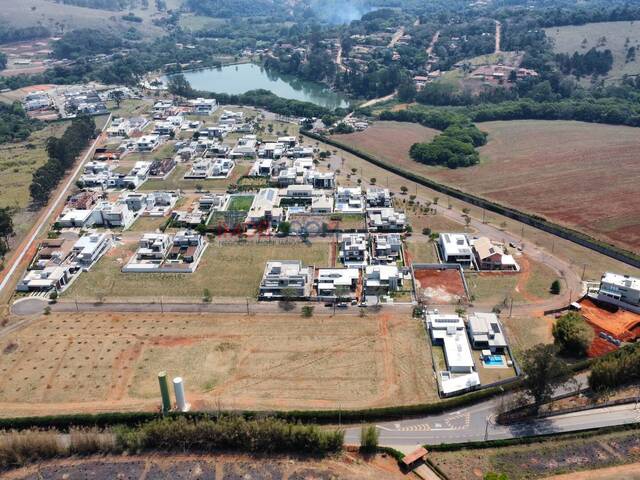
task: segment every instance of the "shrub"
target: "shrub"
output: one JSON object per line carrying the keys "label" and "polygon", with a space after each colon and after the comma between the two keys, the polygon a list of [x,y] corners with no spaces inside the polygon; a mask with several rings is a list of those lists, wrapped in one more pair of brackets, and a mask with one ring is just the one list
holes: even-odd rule
{"label": "shrub", "polygon": [[555,295],[559,295],[561,291],[561,284],[559,280],[557,279],[553,281],[550,288],[550,293]]}
{"label": "shrub", "polygon": [[37,461],[56,457],[65,454],[66,450],[61,441],[57,432],[36,430],[19,431],[4,432],[0,437],[0,468],[14,467],[23,465]]}
{"label": "shrub", "polygon": [[221,449],[233,449],[252,452],[299,452],[317,454],[336,452],[342,449],[344,434],[341,430],[329,431],[320,429],[314,425],[305,425],[289,423],[282,420],[270,418],[257,420],[248,420],[239,416],[225,416],[216,420],[208,418],[196,420],[190,420],[184,417],[159,419],[145,424],[137,428],[136,435],[121,429],[118,435],[118,441],[123,443],[119,446],[128,450],[138,448],[171,451],[213,451]]}
{"label": "shrub", "polygon": [[375,425],[368,425],[366,426],[362,426],[360,438],[360,449],[362,452],[371,453],[375,452],[377,450],[379,438],[379,433]]}
{"label": "shrub", "polygon": [[303,318],[304,317],[309,318],[313,316],[314,308],[313,306],[310,306],[306,305],[308,306],[303,306],[301,310]]}

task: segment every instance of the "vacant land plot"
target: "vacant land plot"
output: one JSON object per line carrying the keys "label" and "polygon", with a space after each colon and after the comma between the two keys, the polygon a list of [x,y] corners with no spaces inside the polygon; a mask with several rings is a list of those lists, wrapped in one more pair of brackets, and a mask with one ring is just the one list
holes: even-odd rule
{"label": "vacant land plot", "polygon": [[459,270],[455,269],[418,269],[414,271],[416,283],[416,290],[420,299],[430,304],[455,304],[467,299],[461,274]]}
{"label": "vacant land plot", "polygon": [[[466,480],[478,478],[491,471],[505,473],[510,480],[544,478],[553,474],[586,470],[613,465],[640,461],[640,438],[636,432],[622,432],[579,439],[551,440],[525,446],[507,447],[496,449],[462,450],[458,452],[431,452],[430,457],[445,473],[452,480]],[[601,478],[593,476],[584,478]],[[570,478],[582,478],[578,476]]]}
{"label": "vacant land plot", "polygon": [[435,243],[429,241],[425,238],[413,238],[413,237],[406,241],[406,249],[405,251],[408,264],[415,263],[439,263],[439,258],[436,249]]}
{"label": "vacant land plot", "polygon": [[365,458],[355,454],[345,452],[325,459],[317,458],[280,456],[258,457],[245,455],[220,454],[203,456],[191,455],[159,455],[98,457],[83,459],[71,459],[47,462],[6,473],[4,478],[15,480],[24,480],[36,478],[41,480],[93,478],[109,479],[124,478],[131,480],[156,479],[213,479],[238,480],[243,479],[266,480],[340,479],[353,480],[401,479],[405,477],[399,470],[395,461],[389,456],[377,456]]}
{"label": "vacant land plot", "polygon": [[640,47],[640,23],[632,21],[621,21],[615,22],[588,23],[584,25],[556,27],[545,29],[546,35],[554,42],[554,51],[558,53],[567,53],[571,55],[575,52],[583,54],[595,47],[602,51],[610,49],[614,57],[614,64],[606,78],[612,80],[619,80],[626,74],[637,75],[640,71],[640,57],[635,56],[627,62],[627,53],[629,48],[634,47],[637,52]]}
{"label": "vacant land plot", "polygon": [[506,306],[512,298],[515,304],[523,303],[532,304],[547,299],[551,297],[550,288],[552,282],[558,278],[553,270],[540,263],[532,261],[524,256],[516,257],[516,261],[520,263],[521,272],[474,272],[466,271],[465,275],[468,287],[476,302],[480,304],[492,306],[503,302]]}
{"label": "vacant land plot", "polygon": [[254,197],[253,195],[239,195],[231,197],[229,202],[227,210],[230,211],[242,211],[247,212],[250,208],[253,201]]}
{"label": "vacant land plot", "polygon": [[437,397],[423,328],[418,320],[400,314],[344,315],[303,318],[296,314],[224,315],[80,313],[76,314],[51,314],[2,340],[0,352],[0,414],[5,416],[69,411],[150,410],[158,406],[157,372],[166,369],[170,377],[184,376],[187,396],[194,409],[240,408],[244,409],[357,408],[436,401]]}
{"label": "vacant land plot", "polygon": [[595,237],[633,251],[640,250],[640,217],[636,213],[640,208],[640,186],[636,180],[640,174],[640,166],[636,153],[640,147],[640,128],[567,121],[546,121],[524,120],[478,123],[479,128],[489,134],[488,144],[480,149],[482,162],[477,166],[452,170],[447,168],[426,166],[413,161],[408,156],[408,150],[414,139],[404,142],[395,139],[398,129],[417,127],[412,124],[392,124],[380,121],[362,133],[337,136],[336,140],[356,147],[401,167],[444,183],[518,209],[543,216],[553,221],[582,231]]}
{"label": "vacant land plot", "polygon": [[147,273],[122,273],[121,268],[129,259],[137,247],[135,242],[114,248],[99,261],[89,272],[83,273],[73,285],[65,292],[64,297],[89,299],[112,298],[138,298],[180,297],[189,301],[200,301],[206,288],[213,297],[256,297],[265,264],[269,260],[300,260],[306,265],[324,266],[328,264],[329,254],[329,243],[272,242],[220,243],[213,240],[206,249],[195,273],[189,274]]}
{"label": "vacant land plot", "polygon": [[157,190],[176,190],[193,191],[199,188],[203,190],[224,190],[232,184],[236,183],[240,177],[247,174],[252,166],[248,163],[240,163],[235,166],[229,177],[222,179],[184,179],[184,175],[188,172],[190,166],[186,164],[178,164],[170,175],[165,179],[151,179],[145,182],[139,189],[144,191]]}
{"label": "vacant land plot", "polygon": [[409,149],[415,142],[428,142],[440,132],[418,124],[386,121],[372,123],[365,131],[342,135],[335,135],[331,137],[336,141],[352,146],[365,153],[371,154],[383,160],[396,163],[400,160],[413,162],[409,156]]}

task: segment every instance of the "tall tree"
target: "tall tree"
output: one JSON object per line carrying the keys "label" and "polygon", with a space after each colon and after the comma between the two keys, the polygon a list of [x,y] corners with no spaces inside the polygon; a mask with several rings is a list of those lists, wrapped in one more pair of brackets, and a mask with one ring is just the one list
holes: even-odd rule
{"label": "tall tree", "polygon": [[539,344],[524,352],[522,366],[525,375],[524,382],[524,386],[528,393],[534,398],[537,410],[540,404],[550,400],[556,388],[568,382],[570,375],[570,371],[567,366],[556,354],[557,351],[554,345]]}

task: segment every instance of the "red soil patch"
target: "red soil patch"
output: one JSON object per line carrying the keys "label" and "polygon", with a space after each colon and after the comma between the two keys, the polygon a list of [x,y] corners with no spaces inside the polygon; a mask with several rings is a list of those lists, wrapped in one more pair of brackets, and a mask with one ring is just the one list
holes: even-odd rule
{"label": "red soil patch", "polygon": [[424,298],[428,297],[431,302],[451,303],[455,303],[460,299],[465,298],[466,294],[461,276],[458,270],[452,269],[416,269],[414,273],[417,284],[417,288],[420,289],[419,296]]}
{"label": "red soil patch", "polygon": [[598,305],[590,299],[586,298],[580,302],[582,316],[597,330],[601,330],[623,341],[633,341],[640,337],[640,315],[621,309],[606,309]]}

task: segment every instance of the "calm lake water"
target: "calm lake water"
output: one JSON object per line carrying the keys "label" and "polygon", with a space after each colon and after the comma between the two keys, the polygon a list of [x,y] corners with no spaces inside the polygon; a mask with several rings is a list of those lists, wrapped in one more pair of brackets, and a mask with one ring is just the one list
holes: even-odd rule
{"label": "calm lake water", "polygon": [[184,75],[194,89],[219,93],[240,94],[250,90],[261,89],[266,89],[283,98],[305,101],[330,108],[348,107],[348,102],[345,97],[318,83],[304,81],[294,77],[282,75],[275,72],[268,72],[259,65],[249,63],[243,64],[185,72]]}

